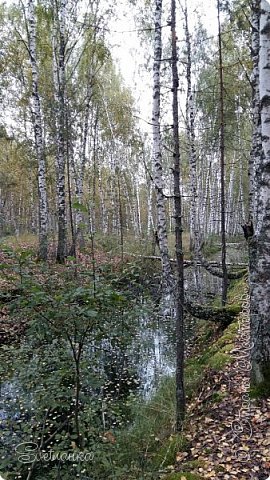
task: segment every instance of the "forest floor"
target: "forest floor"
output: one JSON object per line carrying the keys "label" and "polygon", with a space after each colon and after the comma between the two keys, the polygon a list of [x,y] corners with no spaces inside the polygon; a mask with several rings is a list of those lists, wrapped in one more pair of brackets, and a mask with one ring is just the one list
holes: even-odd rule
{"label": "forest floor", "polygon": [[[222,355],[230,356],[230,361],[220,369],[208,368],[195,398],[190,401],[187,408],[187,424],[184,430],[184,435],[187,441],[187,446],[177,454],[174,469],[166,476],[166,480],[200,480],[209,478],[227,480],[267,480],[270,474],[270,399],[253,399],[250,390],[249,376],[250,370],[250,340],[248,295],[247,291],[241,301],[243,305],[242,311],[237,318],[235,325],[236,333],[233,338],[225,331],[222,338],[217,341]],[[16,256],[1,251],[0,260],[3,267],[0,283],[0,287],[4,294],[1,299],[0,316],[0,344],[12,344],[18,342],[27,325],[27,320],[19,317],[16,324],[9,318],[7,305],[10,300],[8,295],[17,296],[14,288],[20,275],[20,269],[25,267],[28,258],[21,253]],[[111,257],[101,250],[95,253],[95,263],[100,266],[110,263],[114,269],[118,270],[121,260],[120,256]],[[42,275],[61,275],[61,270],[68,267],[73,273],[74,263],[71,259],[66,266],[51,264],[46,274],[39,272],[40,267],[38,263],[31,267],[42,279]],[[82,254],[77,257],[78,268],[86,269],[91,267],[93,256]],[[203,345],[203,352],[198,352],[199,356],[204,354],[205,349]],[[10,266],[13,272],[10,277]],[[5,277],[5,270],[9,273]],[[29,246],[25,245],[25,251]],[[5,291],[7,295],[5,300]]]}
{"label": "forest floor", "polygon": [[22,241],[17,244],[5,245],[0,252],[0,269],[1,271],[0,280],[0,346],[3,345],[17,344],[28,326],[28,319],[17,315],[16,322],[14,322],[14,318],[9,316],[9,303],[21,295],[20,286],[21,280],[21,276],[25,277],[29,276],[29,271],[34,281],[41,283],[45,283],[49,277],[54,277],[58,279],[59,285],[63,280],[63,273],[70,271],[70,276],[75,276],[82,271],[91,271],[93,267],[93,260],[98,268],[103,268],[104,265],[109,265],[112,270],[119,270],[121,261],[121,257],[116,255],[112,257],[102,250],[96,250],[94,256],[90,253],[78,253],[76,259],[69,257],[65,264],[56,264],[54,260],[49,260],[45,269],[40,262],[35,261],[35,256],[36,246],[31,243]]}
{"label": "forest floor", "polygon": [[243,309],[238,318],[238,328],[236,338],[228,353],[231,357],[231,362],[219,372],[209,370],[196,398],[188,407],[187,415],[188,425],[186,437],[189,441],[189,448],[185,451],[178,453],[177,458],[176,472],[188,472],[173,474],[167,478],[174,480],[182,480],[210,478],[228,480],[265,480],[269,478],[270,472],[270,399],[253,399],[250,390],[249,374],[250,370],[250,336],[248,295],[243,301]]}

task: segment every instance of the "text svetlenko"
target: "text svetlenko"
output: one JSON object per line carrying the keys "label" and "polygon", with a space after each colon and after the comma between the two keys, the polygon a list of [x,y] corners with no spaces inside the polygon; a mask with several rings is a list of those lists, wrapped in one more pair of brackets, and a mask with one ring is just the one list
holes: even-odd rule
{"label": "text svetlenko", "polygon": [[37,444],[33,442],[24,442],[19,444],[15,448],[16,454],[20,462],[26,464],[30,464],[39,461],[48,462],[52,461],[71,462],[75,463],[80,462],[89,462],[93,460],[94,456],[92,452],[55,452],[52,450],[48,450],[46,451],[40,450]]}

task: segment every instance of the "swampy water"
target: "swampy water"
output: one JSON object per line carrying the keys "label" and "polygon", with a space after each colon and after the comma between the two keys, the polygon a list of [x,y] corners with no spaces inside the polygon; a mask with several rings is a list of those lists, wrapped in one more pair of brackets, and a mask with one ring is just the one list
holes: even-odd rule
{"label": "swampy water", "polygon": [[[137,393],[145,397],[149,398],[158,386],[160,379],[165,375],[173,375],[175,368],[175,347],[173,298],[169,295],[157,299],[141,298],[144,312],[139,314],[135,324],[132,342],[124,353],[125,362],[136,377],[138,386]],[[8,419],[12,418],[18,421],[21,413],[17,409],[19,398],[24,395],[23,389],[18,379],[15,371],[7,381],[0,381],[0,421],[2,425],[7,423]],[[201,267],[199,272],[201,290],[196,283],[196,275],[192,268],[186,270],[185,289],[187,295],[196,301],[205,302],[219,294],[221,286],[221,280],[211,275]],[[186,344],[187,348],[192,342],[193,333],[196,323],[195,319],[187,316],[186,327]],[[113,345],[104,344],[104,351],[110,352],[109,358],[103,358],[103,362],[115,362],[114,353],[119,358],[119,351],[113,353]],[[27,393],[29,408],[33,409],[31,390]],[[7,348],[6,354],[11,364],[10,355],[13,347]],[[32,368],[31,364],[27,364],[25,375]],[[90,344],[89,353],[95,348]]]}
{"label": "swampy water", "polygon": [[[50,434],[46,430],[48,422],[55,431],[71,416],[71,409],[84,412],[85,418],[81,421],[94,426],[91,434],[93,438],[100,427],[103,431],[120,426],[128,420],[130,413],[130,395],[145,401],[151,399],[164,376],[173,376],[175,371],[175,324],[173,300],[171,296],[162,297],[156,294],[154,299],[141,295],[138,303],[142,306],[135,312],[130,311],[130,325],[128,329],[128,340],[121,342],[121,328],[119,335],[89,342],[85,350],[80,367],[80,391],[75,399],[74,365],[71,360],[71,350],[57,337],[45,346],[36,342],[34,348],[27,338],[22,342],[19,357],[16,352],[18,347],[6,346],[1,354],[2,370],[6,372],[0,381],[0,452],[3,458],[8,458],[8,469],[16,469],[12,466],[13,458],[10,451],[23,440],[29,441],[35,437],[41,442],[43,437]],[[190,299],[202,303],[207,303],[221,292],[221,279],[214,277],[201,267],[195,272],[192,266],[185,270],[185,292]],[[185,331],[186,352],[192,346],[197,320],[187,316]],[[71,439],[77,437],[71,428]],[[14,366],[13,357],[17,358]]]}

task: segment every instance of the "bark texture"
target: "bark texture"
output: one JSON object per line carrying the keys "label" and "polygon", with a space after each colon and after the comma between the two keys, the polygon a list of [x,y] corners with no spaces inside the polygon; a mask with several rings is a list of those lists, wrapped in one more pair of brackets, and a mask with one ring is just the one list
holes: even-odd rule
{"label": "bark texture", "polygon": [[179,133],[178,96],[179,81],[178,76],[176,34],[176,7],[175,0],[171,0],[171,30],[172,52],[172,80],[173,102],[172,106],[173,110],[173,151],[174,163],[173,167],[174,183],[174,205],[175,227],[175,241],[176,263],[176,321],[176,430],[181,431],[185,415],[185,400],[184,377],[184,265],[183,256],[182,233],[183,229],[182,224],[182,203],[180,187],[180,156]]}
{"label": "bark texture", "polygon": [[257,205],[257,220],[255,226],[255,235],[250,241],[250,272],[251,306],[251,332],[252,348],[251,352],[252,362],[252,379],[257,384],[267,384],[270,388],[270,86],[270,5],[268,1],[261,1],[260,22],[260,44],[259,67],[259,92],[260,96],[262,145],[262,153],[260,159],[260,175],[255,178],[255,189],[257,193],[258,204]]}
{"label": "bark texture", "polygon": [[224,92],[223,69],[222,44],[221,32],[220,15],[220,1],[218,0],[217,4],[218,8],[218,32],[219,54],[219,68],[220,90],[220,195],[221,217],[221,233],[222,253],[221,257],[222,261],[223,278],[222,293],[222,305],[225,305],[227,301],[228,279],[227,267],[226,262],[226,213],[225,206],[226,208],[225,199],[225,134],[224,111]]}
{"label": "bark texture", "polygon": [[46,166],[44,146],[44,137],[42,123],[41,105],[39,91],[39,80],[36,45],[36,22],[34,2],[33,0],[29,0],[28,5],[28,16],[27,20],[28,28],[28,36],[29,54],[31,66],[32,80],[32,99],[33,101],[32,114],[35,142],[35,147],[38,164],[38,183],[39,205],[39,253],[38,255],[40,260],[47,260],[48,250],[48,205],[47,198],[46,175]]}
{"label": "bark texture", "polygon": [[257,217],[257,193],[256,184],[260,175],[260,166],[262,146],[261,135],[260,95],[259,82],[259,61],[260,39],[260,0],[252,0],[252,8],[251,29],[252,27],[251,56],[253,65],[253,69],[251,78],[252,90],[252,110],[253,124],[252,145],[249,163],[249,216],[252,221]]}
{"label": "bark texture", "polygon": [[58,216],[58,240],[56,260],[60,263],[64,263],[67,252],[66,204],[65,167],[66,169],[66,123],[65,100],[65,65],[66,43],[66,0],[60,0],[59,7],[59,11],[54,13],[56,14],[53,43],[54,49],[54,78],[56,121],[56,139],[57,149],[56,162],[57,184]]}
{"label": "bark texture", "polygon": [[155,19],[154,48],[153,81],[153,98],[152,113],[153,135],[153,157],[154,183],[156,192],[157,212],[157,228],[159,243],[160,253],[162,260],[162,267],[165,286],[171,284],[171,268],[169,258],[167,234],[165,203],[164,193],[162,160],[161,145],[160,118],[160,70],[162,51],[162,29],[161,25],[162,13],[162,0],[156,0],[155,5]]}

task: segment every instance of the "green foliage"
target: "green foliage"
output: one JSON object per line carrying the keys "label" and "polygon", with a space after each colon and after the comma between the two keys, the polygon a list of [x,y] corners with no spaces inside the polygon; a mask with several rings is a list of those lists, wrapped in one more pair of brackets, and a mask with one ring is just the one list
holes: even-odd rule
{"label": "green foliage", "polygon": [[[74,261],[59,270],[53,265],[37,265],[32,260],[31,252],[7,249],[7,253],[13,262],[12,267],[17,272],[14,281],[19,293],[14,299],[10,314],[21,315],[28,319],[29,325],[26,336],[20,347],[7,352],[5,348],[1,349],[8,360],[1,367],[4,381],[11,381],[16,394],[8,422],[4,427],[3,437],[5,442],[0,446],[1,452],[8,460],[1,466],[2,471],[27,475],[27,466],[19,464],[11,443],[10,428],[14,432],[13,445],[22,441],[33,441],[46,451],[71,453],[78,452],[92,452],[91,462],[67,462],[60,465],[56,462],[36,462],[33,478],[57,479],[59,467],[63,478],[79,475],[91,475],[92,480],[109,479],[130,480],[139,478],[154,479],[160,470],[174,463],[177,452],[188,448],[188,442],[184,436],[173,434],[175,418],[175,378],[165,377],[154,395],[147,401],[138,399],[136,395],[138,380],[135,363],[129,362],[127,353],[132,344],[138,323],[138,316],[144,312],[131,293],[131,286],[142,284],[142,269],[141,262],[123,265],[120,271],[102,268],[95,279],[91,269],[78,269],[74,279]],[[205,350],[203,355],[194,356],[187,360],[185,379],[188,398],[195,395],[208,368],[219,370],[229,363],[229,354],[239,327],[235,321],[213,343],[214,327],[207,322],[200,322],[198,326],[199,348]],[[223,392],[215,392],[211,399],[214,403],[224,399]],[[4,268],[7,278],[10,271],[8,263]],[[20,412],[19,419],[15,416],[16,412]]]}
{"label": "green foliage", "polygon": [[230,282],[230,287],[228,291],[228,302],[231,304],[241,304],[245,295],[247,294],[247,280],[246,276],[238,280],[234,280]]}
{"label": "green foliage", "polygon": [[150,478],[154,478],[158,471],[163,468],[174,463],[177,452],[185,449],[187,445],[187,441],[183,435],[177,434],[172,434],[175,417],[175,380],[171,377],[165,377],[157,391],[149,401],[140,403],[135,402],[133,408],[133,423],[129,430],[120,432],[118,439],[119,449],[121,453],[122,461],[126,464],[133,465],[134,470],[139,474],[135,478],[140,478],[139,473],[149,474]]}
{"label": "green foliage", "polygon": [[101,478],[119,478],[127,468],[120,463],[112,473],[112,464],[116,448],[113,441],[107,441],[106,431],[125,428],[132,415],[133,393],[139,388],[135,364],[131,364],[126,353],[131,346],[138,314],[143,309],[132,298],[114,287],[111,283],[101,276],[93,281],[92,272],[83,271],[74,279],[72,265],[63,268],[61,274],[52,267],[44,265],[42,269],[35,264],[27,251],[17,253],[10,251],[13,261],[12,268],[19,268],[18,275],[15,279],[21,289],[11,304],[9,313],[17,318],[18,314],[28,319],[28,327],[25,339],[17,349],[11,349],[8,356],[5,348],[1,348],[1,355],[6,355],[6,361],[1,370],[3,380],[10,382],[11,388],[16,391],[12,405],[8,406],[8,420],[2,425],[3,441],[0,445],[1,453],[7,460],[0,470],[23,475],[27,474],[27,465],[20,464],[13,446],[23,442],[34,442],[42,451],[56,455],[89,452],[93,457],[91,462],[69,461],[63,463],[56,461],[45,462],[39,461],[33,465],[35,478],[55,479],[58,475],[57,470],[61,469],[61,479],[87,473],[97,480]]}

